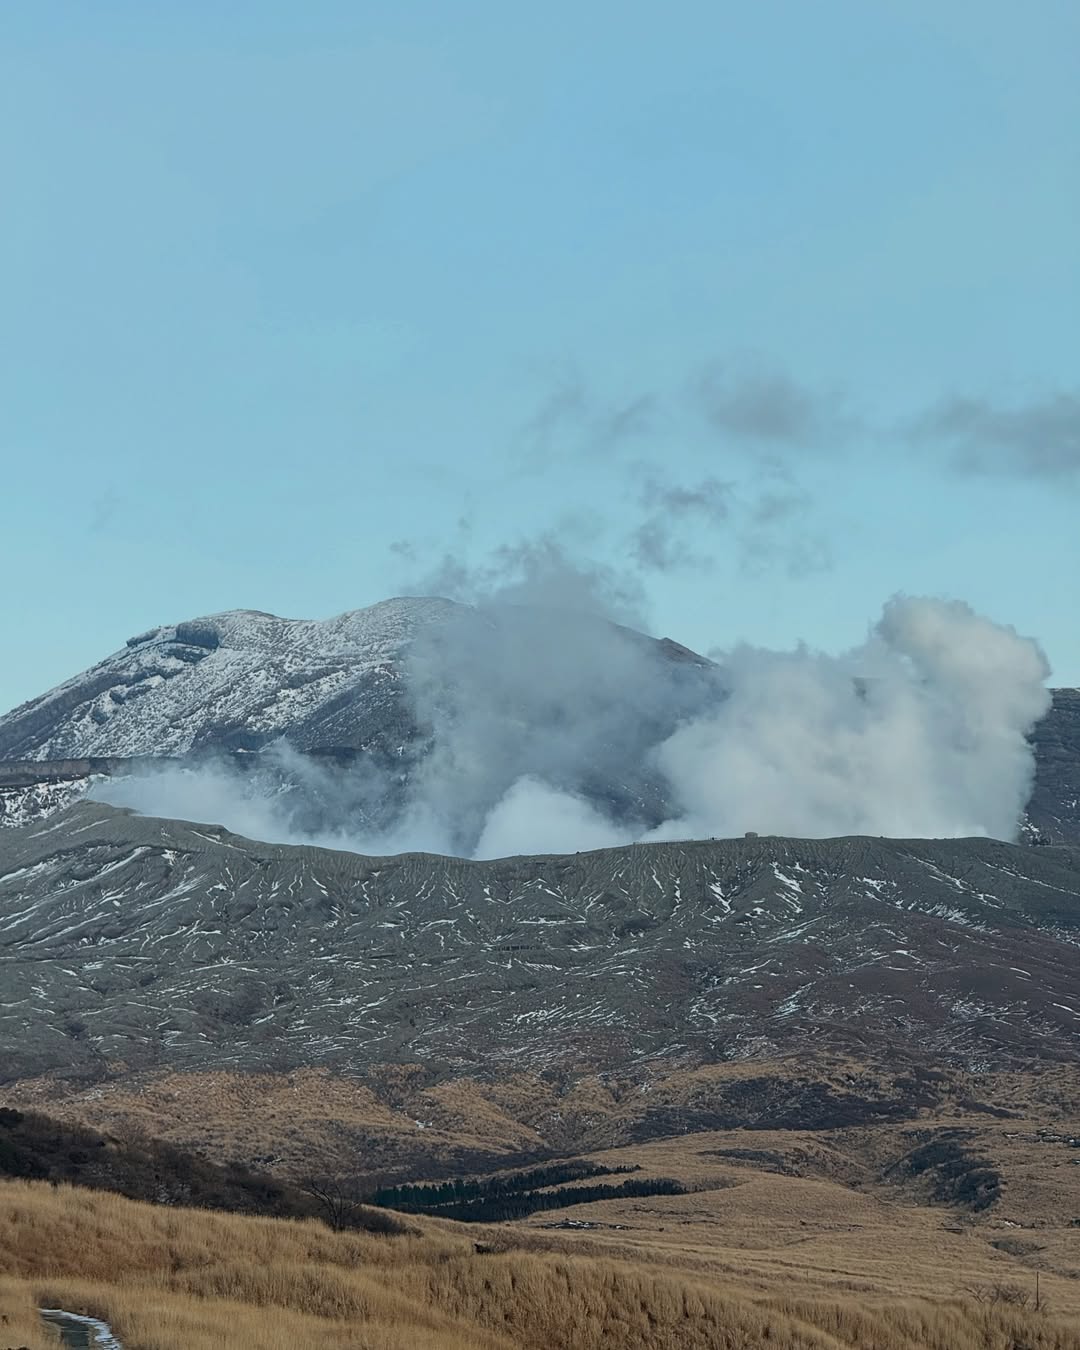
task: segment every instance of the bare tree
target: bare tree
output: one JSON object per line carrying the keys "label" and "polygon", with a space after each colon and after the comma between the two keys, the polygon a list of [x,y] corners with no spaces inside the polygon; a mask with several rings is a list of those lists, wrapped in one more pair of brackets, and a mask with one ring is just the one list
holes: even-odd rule
{"label": "bare tree", "polygon": [[310,1176],[301,1183],[301,1189],[318,1202],[321,1218],[334,1232],[342,1231],[353,1226],[353,1220],[364,1204],[364,1200],[355,1184],[334,1177],[324,1176]]}

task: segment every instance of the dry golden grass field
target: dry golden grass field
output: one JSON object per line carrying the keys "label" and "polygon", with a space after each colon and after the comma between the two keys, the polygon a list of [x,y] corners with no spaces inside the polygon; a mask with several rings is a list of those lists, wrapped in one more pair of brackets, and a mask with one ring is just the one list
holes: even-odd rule
{"label": "dry golden grass field", "polygon": [[[415,1158],[520,1155],[562,1140],[586,1145],[577,1156],[682,1182],[687,1193],[599,1201],[539,1212],[515,1223],[468,1225],[410,1216],[411,1237],[332,1232],[317,1222],[250,1218],[136,1203],[108,1194],[17,1181],[0,1185],[0,1348],[51,1345],[33,1310],[42,1303],[82,1310],[109,1320],[128,1350],[211,1350],[317,1346],[402,1350],[739,1350],[841,1350],[1080,1350],[1080,1139],[1080,1074],[1064,1065],[1018,1074],[953,1075],[937,1097],[902,1118],[810,1128],[691,1129],[651,1138],[648,1110],[698,1115],[750,1087],[778,1100],[770,1072],[797,1097],[814,1072],[747,1064],[660,1072],[646,1088],[585,1079],[560,1085],[525,1074],[497,1085],[467,1079],[431,1084],[406,1069],[365,1085],[319,1073],[251,1076],[175,1074],[95,1085],[59,1098],[56,1084],[22,1083],[4,1099],[89,1121],[101,1128],[150,1131],[221,1159],[268,1157],[277,1171],[298,1176],[316,1160],[360,1173]],[[980,1208],[946,1186],[951,1173],[911,1168],[921,1147],[955,1138],[984,1174],[996,1177],[993,1202]],[[829,1082],[851,1086],[852,1068],[834,1064]],[[860,1069],[859,1092],[871,1091],[871,1071]]]}
{"label": "dry golden grass field", "polygon": [[[802,1184],[790,1214],[775,1180],[755,1187],[727,1217],[757,1248],[713,1250],[708,1231],[724,1214],[659,1212],[648,1219],[655,1246],[641,1230],[632,1242],[613,1229],[618,1240],[497,1228],[475,1229],[424,1220],[416,1236],[388,1238],[332,1233],[316,1222],[265,1220],[148,1206],[110,1195],[17,1181],[0,1184],[0,1312],[6,1344],[35,1348],[55,1344],[35,1321],[33,1307],[42,1304],[84,1310],[109,1321],[128,1350],[288,1350],[303,1346],[377,1350],[573,1350],[684,1348],[688,1350],[840,1350],[1080,1350],[1076,1318],[984,1301],[947,1288],[953,1277],[980,1279],[1015,1272],[981,1251],[954,1255],[925,1216],[894,1242],[886,1217],[871,1206],[852,1206],[814,1236],[806,1256],[787,1238],[820,1203],[811,1183]],[[927,1246],[916,1279],[907,1282],[902,1263],[921,1235]],[[862,1260],[844,1236],[862,1223]],[[934,1255],[950,1263],[931,1290]],[[1067,1280],[1057,1276],[1050,1297],[1065,1295]],[[477,1236],[497,1249],[478,1254]]]}

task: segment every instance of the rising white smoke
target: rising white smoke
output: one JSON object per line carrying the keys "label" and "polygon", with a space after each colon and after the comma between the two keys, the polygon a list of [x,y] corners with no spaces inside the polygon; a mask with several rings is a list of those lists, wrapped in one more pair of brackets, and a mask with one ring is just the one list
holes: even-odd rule
{"label": "rising white smoke", "polygon": [[1011,840],[1030,791],[1034,760],[1025,735],[1049,707],[1046,661],[1036,644],[978,615],[963,603],[924,599],[893,599],[863,646],[837,658],[800,650],[786,655],[740,647],[723,658],[730,694],[714,711],[683,726],[657,749],[657,759],[681,810],[651,835],[656,838],[738,834],[748,830],[802,836],[866,834],[914,837],[988,835]]}
{"label": "rising white smoke", "polygon": [[[418,850],[483,857],[590,849],[634,840],[721,837],[752,831],[791,835],[1014,836],[1031,787],[1033,756],[1025,736],[1049,706],[1047,662],[1037,644],[951,600],[893,598],[858,649],[833,657],[803,647],[780,653],[739,646],[704,664],[593,614],[568,612],[546,582],[537,605],[519,578],[510,593],[491,589],[458,624],[433,630],[417,641],[406,667],[413,712],[427,739],[405,787],[364,768],[331,769],[279,747],[265,759],[266,772],[241,774],[223,762],[196,770],[179,768],[103,785],[97,795],[148,814],[217,821],[242,834],[280,842],[309,842],[374,854]],[[586,576],[577,588],[564,570],[559,582],[581,596],[595,595]]]}

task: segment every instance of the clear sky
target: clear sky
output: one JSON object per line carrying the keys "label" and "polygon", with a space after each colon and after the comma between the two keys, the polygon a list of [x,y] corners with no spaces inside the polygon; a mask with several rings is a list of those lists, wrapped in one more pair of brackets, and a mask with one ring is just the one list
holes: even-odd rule
{"label": "clear sky", "polygon": [[480,566],[493,549],[548,534],[569,550],[631,573],[646,587],[651,629],[701,648],[737,642],[850,646],[894,592],[955,596],[1043,641],[1058,683],[1080,683],[1080,15],[1076,0],[842,0],[490,3],[235,0],[36,2],[6,5],[0,23],[0,562],[0,707],[35,695],[153,625],[237,606],[318,618],[414,588],[447,549]]}

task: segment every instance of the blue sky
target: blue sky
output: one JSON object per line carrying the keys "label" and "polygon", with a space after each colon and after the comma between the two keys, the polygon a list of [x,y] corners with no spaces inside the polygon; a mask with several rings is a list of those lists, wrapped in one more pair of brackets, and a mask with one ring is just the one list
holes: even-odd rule
{"label": "blue sky", "polygon": [[1044,642],[1058,683],[1080,683],[1080,222],[1080,11],[1072,0],[1013,3],[905,0],[672,4],[314,3],[40,3],[5,7],[1,48],[0,558],[5,574],[0,706],[33,696],[154,624],[237,606],[317,618],[415,588],[448,550],[479,567],[494,549],[547,534],[589,560],[632,573],[647,594],[649,627],[703,649],[739,641],[836,649],[855,643],[894,592],[956,596]]}

